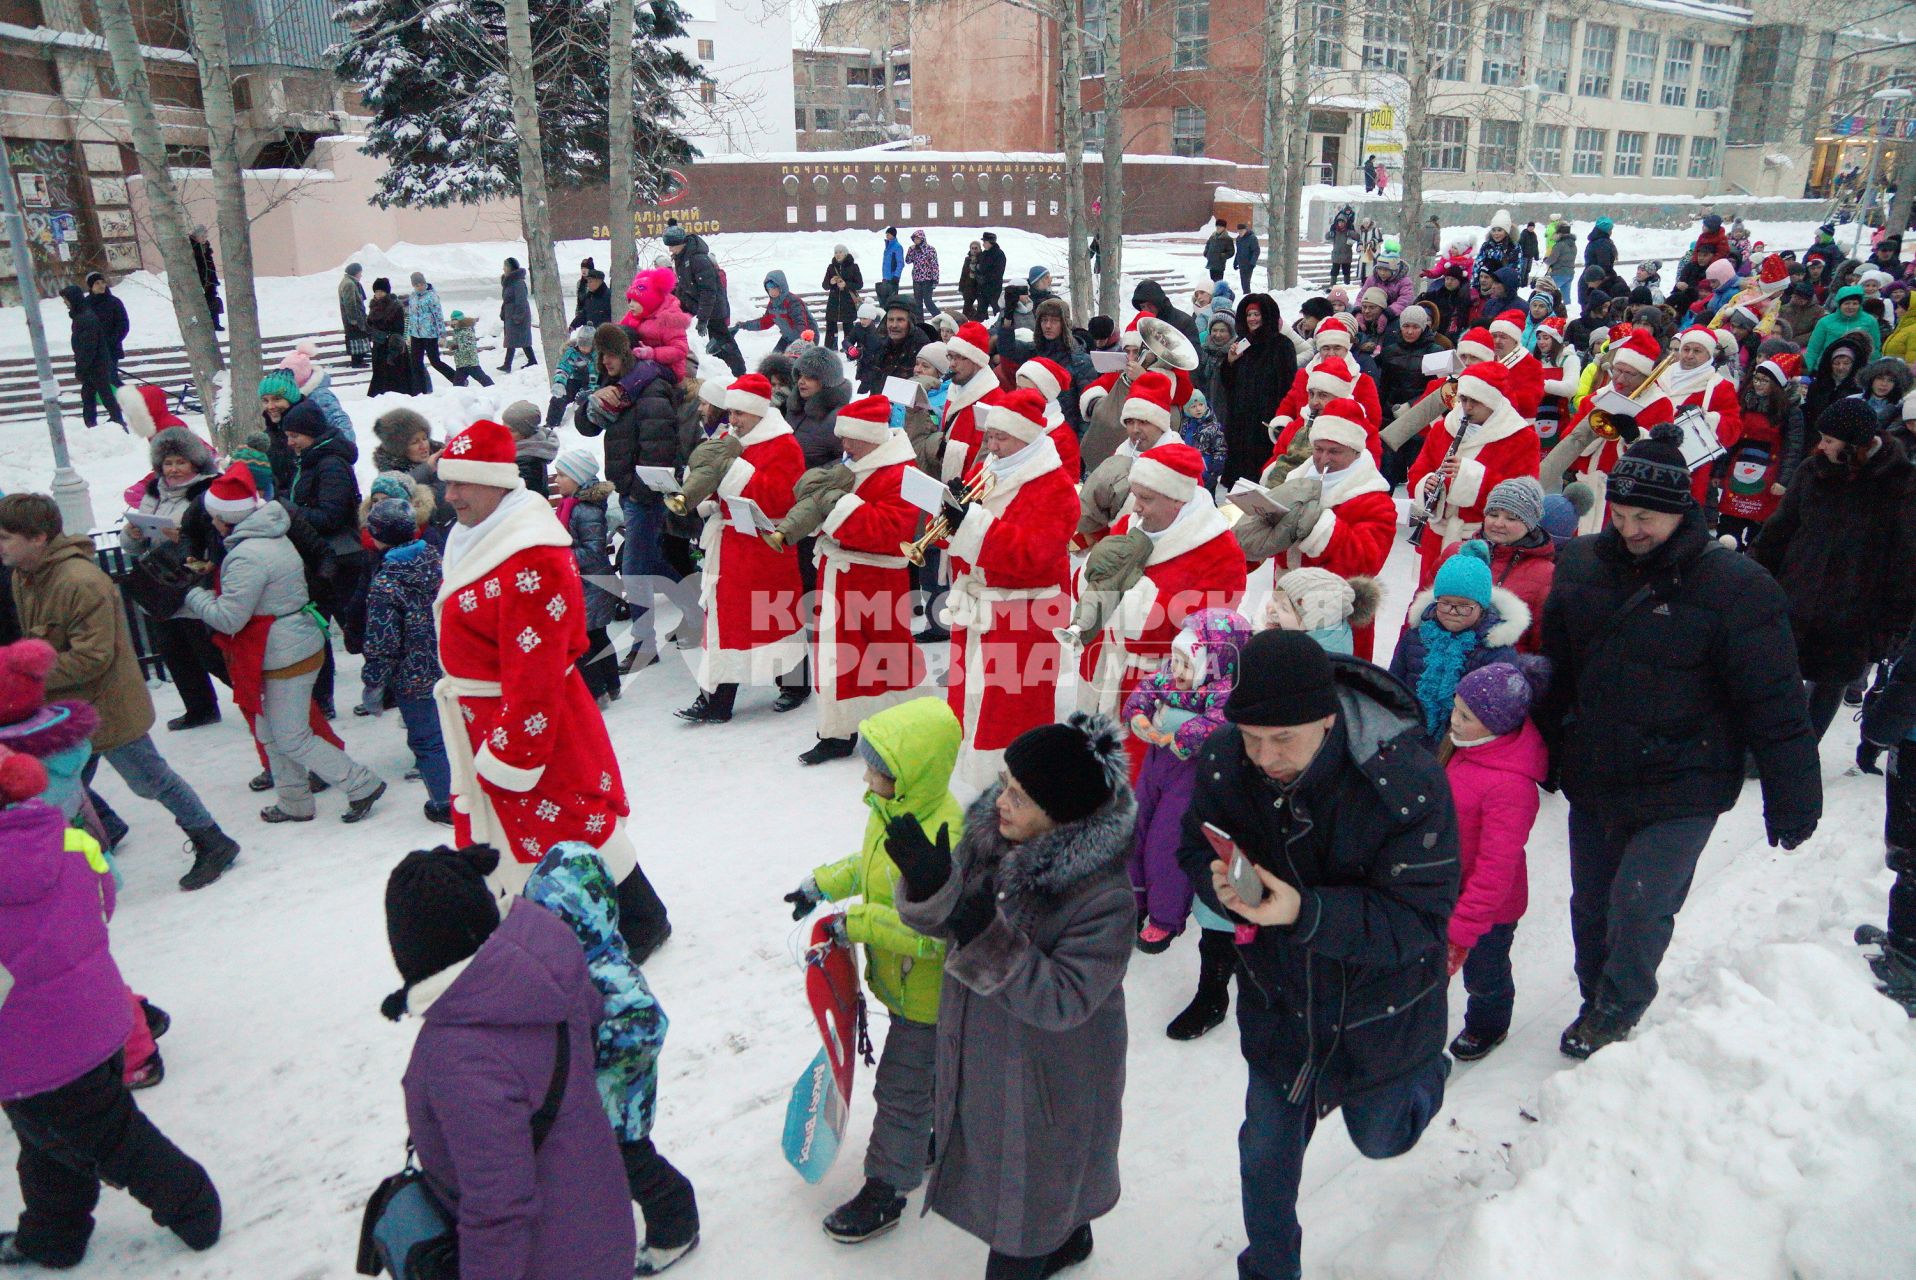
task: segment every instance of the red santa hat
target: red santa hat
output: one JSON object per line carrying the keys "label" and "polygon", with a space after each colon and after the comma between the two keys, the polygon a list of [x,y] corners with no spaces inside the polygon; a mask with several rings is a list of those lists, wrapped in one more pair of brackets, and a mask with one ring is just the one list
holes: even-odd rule
{"label": "red santa hat", "polygon": [[945,342],[947,355],[965,358],[982,367],[988,367],[990,362],[990,338],[988,332],[982,324],[975,321],[970,321],[961,325],[954,336]]}
{"label": "red santa hat", "polygon": [[1505,311],[1496,317],[1489,326],[1489,331],[1492,336],[1501,334],[1510,338],[1517,343],[1522,343],[1525,329],[1526,316],[1524,312],[1514,308]]}
{"label": "red santa hat", "polygon": [[1017,376],[1018,380],[1026,380],[1048,400],[1057,400],[1063,389],[1071,385],[1070,375],[1057,363],[1045,357],[1033,357],[1020,364]]}
{"label": "red santa hat", "polygon": [[1491,332],[1480,325],[1466,331],[1457,342],[1456,351],[1465,361],[1482,362],[1495,359],[1494,341]]}
{"label": "red santa hat", "polygon": [[1783,352],[1760,362],[1756,367],[1770,376],[1779,387],[1787,389],[1800,374],[1802,369],[1801,357],[1791,352]]}
{"label": "red santa hat", "polygon": [[1142,346],[1142,336],[1137,330],[1138,322],[1150,312],[1140,311],[1131,318],[1120,335],[1120,345],[1124,348],[1138,348]]}
{"label": "red santa hat", "polygon": [[1163,430],[1169,430],[1172,387],[1170,379],[1158,371],[1150,370],[1139,376],[1133,384],[1121,412],[1121,420],[1135,420],[1151,423]]}
{"label": "red santa hat", "polygon": [[1475,363],[1465,369],[1458,381],[1457,394],[1490,406],[1494,409],[1508,407],[1509,402],[1506,393],[1508,369],[1499,362],[1493,360]]}
{"label": "red santa hat", "polygon": [[1360,376],[1343,357],[1327,356],[1311,368],[1307,376],[1307,391],[1324,391],[1336,398],[1345,398],[1353,396]]}
{"label": "red santa hat", "polygon": [[238,523],[262,505],[257,484],[249,467],[243,462],[235,462],[209,485],[202,500],[206,512],[230,525]]}
{"label": "red santa hat", "polygon": [[1029,445],[1048,430],[1045,420],[1045,397],[1033,388],[1021,387],[999,396],[986,409],[981,429],[1003,432]]}
{"label": "red santa hat", "polygon": [[1539,322],[1538,328],[1539,332],[1548,332],[1561,343],[1565,340],[1566,322],[1564,317],[1552,315]]}
{"label": "red santa hat", "polygon": [[1661,359],[1660,347],[1654,335],[1645,329],[1634,329],[1619,346],[1611,347],[1613,365],[1620,365],[1647,376]]}
{"label": "red santa hat", "polygon": [[1362,453],[1366,451],[1373,433],[1368,423],[1368,416],[1360,403],[1349,397],[1330,400],[1311,423],[1309,434],[1310,442],[1330,441]]}
{"label": "red santa hat", "polygon": [[1180,441],[1161,444],[1147,451],[1134,460],[1129,472],[1129,483],[1133,488],[1141,487],[1182,503],[1190,501],[1194,497],[1203,474],[1204,465],[1202,457],[1195,448]]}
{"label": "red santa hat", "polygon": [[1704,349],[1714,356],[1718,348],[1716,332],[1708,327],[1697,325],[1684,330],[1677,336],[1677,345],[1681,347],[1686,345],[1700,347]]}
{"label": "red santa hat", "polygon": [[876,444],[886,442],[892,431],[890,423],[892,402],[881,395],[871,395],[853,401],[839,410],[834,427],[834,434],[841,439],[853,439]]}
{"label": "red santa hat", "polygon": [[437,466],[437,475],[442,481],[469,483],[504,489],[523,488],[523,481],[517,466],[517,441],[511,429],[498,422],[482,419],[475,422],[448,442]]}
{"label": "red santa hat", "polygon": [[760,374],[752,373],[741,376],[728,386],[725,399],[725,408],[729,411],[735,411],[763,417],[772,410],[772,387],[768,378]]}
{"label": "red santa hat", "polygon": [[1329,347],[1336,347],[1347,350],[1353,345],[1354,333],[1351,320],[1344,314],[1334,314],[1323,319],[1313,334],[1313,345],[1316,350],[1322,351]]}

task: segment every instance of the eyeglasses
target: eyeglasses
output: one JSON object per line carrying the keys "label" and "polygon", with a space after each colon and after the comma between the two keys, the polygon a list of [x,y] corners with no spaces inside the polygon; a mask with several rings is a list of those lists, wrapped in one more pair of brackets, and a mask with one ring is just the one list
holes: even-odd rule
{"label": "eyeglasses", "polygon": [[1438,612],[1448,616],[1457,617],[1469,616],[1483,608],[1478,603],[1468,600],[1448,601],[1438,600],[1435,605]]}

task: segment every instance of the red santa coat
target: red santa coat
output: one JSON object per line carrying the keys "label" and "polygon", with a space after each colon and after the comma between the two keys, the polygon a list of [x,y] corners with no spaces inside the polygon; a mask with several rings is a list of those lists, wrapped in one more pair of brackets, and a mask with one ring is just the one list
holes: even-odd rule
{"label": "red santa coat", "polygon": [[802,449],[781,414],[774,408],[742,438],[740,455],[731,463],[713,498],[701,507],[707,517],[700,544],[703,556],[700,604],[705,614],[704,645],[696,675],[700,689],[709,693],[724,683],[764,683],[798,666],[807,652],[801,608],[802,586],[797,558],[771,549],[756,532],[744,533],[733,527],[724,498],[750,498],[773,522],[782,518],[793,505],[795,484],[805,468]]}
{"label": "red santa coat", "polygon": [[[1301,416],[1292,420],[1282,427],[1277,436],[1276,447],[1270,461],[1274,462],[1289,451],[1299,431],[1306,428],[1310,419]],[[1372,462],[1378,465],[1382,462],[1382,445],[1381,436],[1374,421],[1365,423],[1367,429],[1366,446]]]}
{"label": "red santa coat", "polygon": [[[1389,486],[1370,457],[1362,455],[1322,493],[1322,511],[1313,526],[1284,553],[1281,565],[1274,571],[1279,575],[1293,568],[1322,568],[1346,578],[1380,575],[1396,538],[1398,511]],[[1353,627],[1353,653],[1369,661],[1374,651],[1374,624]],[[1292,476],[1316,474],[1314,462],[1306,462]]]}
{"label": "red santa coat", "polygon": [[953,576],[945,610],[952,635],[948,699],[964,730],[964,739],[956,775],[980,789],[995,781],[1005,748],[1023,731],[1056,720],[1056,690],[1063,672],[1062,650],[1053,630],[1070,622],[1068,543],[1077,522],[1077,499],[1049,438],[1042,436],[997,474],[991,494],[970,506],[947,546]]}
{"label": "red santa coat", "polygon": [[895,431],[871,453],[849,465],[854,475],[853,491],[840,498],[820,528],[816,553],[819,609],[813,666],[814,686],[818,694],[818,733],[821,738],[849,738],[862,720],[910,697],[925,676],[924,660],[909,628],[911,585],[907,560],[900,554],[900,545],[913,539],[921,511],[902,497],[902,473],[915,462],[912,445],[902,431]]}
{"label": "red santa coat", "polygon": [[[1608,527],[1607,478],[1629,443],[1620,438],[1608,439],[1599,435],[1588,444],[1566,470],[1565,483],[1580,480],[1594,490],[1596,499],[1590,510],[1579,519],[1578,534],[1595,534]],[[1667,397],[1654,394],[1641,404],[1636,416],[1638,427],[1645,434],[1655,425],[1673,421],[1674,409]],[[1566,437],[1580,427],[1595,405],[1593,395],[1564,433]]]}
{"label": "red santa coat", "polygon": [[456,530],[435,607],[442,677],[434,692],[451,767],[455,843],[489,843],[508,854],[491,880],[502,899],[518,892],[535,862],[555,843],[577,839],[600,849],[616,882],[632,871],[636,857],[622,825],[628,809],[620,769],[599,710],[575,664],[587,649],[582,586],[567,534],[544,499],[521,490],[509,497],[471,540]]}
{"label": "red santa coat", "polygon": [[[1446,550],[1474,536],[1482,527],[1484,503],[1497,484],[1517,476],[1538,476],[1542,454],[1535,427],[1508,404],[1498,407],[1485,423],[1468,427],[1456,452],[1457,471],[1430,514],[1420,542],[1419,590],[1428,587]],[[1439,470],[1451,452],[1451,443],[1464,420],[1461,407],[1454,407],[1429,430],[1420,454],[1409,470],[1409,493],[1421,496],[1426,478]]]}
{"label": "red santa coat", "polygon": [[1533,352],[1526,350],[1507,369],[1505,394],[1512,408],[1525,420],[1534,422],[1545,393],[1545,384],[1548,376],[1546,368]]}
{"label": "red santa coat", "polygon": [[941,478],[947,483],[971,472],[979,452],[985,406],[996,403],[1002,394],[997,378],[989,368],[980,368],[968,382],[951,386],[944,406],[943,423],[945,443],[941,464]]}
{"label": "red santa coat", "polygon": [[[1272,434],[1274,439],[1288,427],[1294,435],[1294,424],[1301,421],[1308,402],[1308,378],[1319,362],[1316,357],[1297,370],[1290,389],[1281,401],[1271,421],[1282,425]],[[1359,369],[1352,397],[1364,408],[1371,426],[1376,429],[1384,422],[1380,397],[1375,382]],[[1355,357],[1345,357],[1347,364],[1356,369]]]}
{"label": "red santa coat", "polygon": [[[1742,436],[1740,401],[1735,384],[1706,364],[1688,372],[1673,364],[1659,379],[1657,388],[1670,400],[1675,415],[1690,407],[1696,407],[1704,412],[1706,422],[1726,451],[1734,451]],[[1700,506],[1708,503],[1711,466],[1699,466],[1693,474],[1693,495]]]}
{"label": "red santa coat", "polygon": [[1083,472],[1080,438],[1065,420],[1056,400],[1047,400],[1045,412],[1046,433],[1052,441],[1059,454],[1061,467],[1068,478],[1075,484],[1081,479]]}

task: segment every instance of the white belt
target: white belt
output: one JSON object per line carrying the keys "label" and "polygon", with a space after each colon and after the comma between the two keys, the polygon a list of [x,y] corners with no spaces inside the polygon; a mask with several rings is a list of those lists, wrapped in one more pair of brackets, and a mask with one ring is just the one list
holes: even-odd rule
{"label": "white belt", "polygon": [[903,556],[889,556],[862,552],[846,548],[840,544],[820,538],[815,555],[816,562],[822,564],[828,559],[844,565],[854,565],[886,569],[906,569],[909,563]]}
{"label": "white belt", "polygon": [[982,634],[991,630],[995,604],[1047,598],[1059,592],[1057,587],[1023,588],[995,588],[980,584],[974,574],[968,572],[955,577],[946,598],[945,619],[947,627],[959,627]]}
{"label": "white belt", "polygon": [[469,817],[472,842],[490,844],[506,853],[496,814],[478,781],[475,758],[459,701],[466,697],[503,697],[503,686],[498,682],[444,675],[436,683],[433,690],[442,735],[450,766],[453,802],[455,808]]}

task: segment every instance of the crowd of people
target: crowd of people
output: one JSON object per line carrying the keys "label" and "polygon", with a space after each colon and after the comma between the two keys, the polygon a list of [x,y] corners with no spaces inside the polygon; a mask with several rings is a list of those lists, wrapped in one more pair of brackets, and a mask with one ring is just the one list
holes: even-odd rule
{"label": "crowd of people", "polygon": [[[178,732],[217,722],[222,681],[258,745],[264,823],[312,822],[329,787],[356,824],[389,792],[334,733],[333,626],[363,659],[358,717],[397,710],[444,847],[407,854],[386,885],[387,936],[402,984],[382,1009],[422,1020],[403,1090],[424,1186],[440,1214],[437,1275],[616,1277],[665,1271],[699,1242],[695,1192],[651,1139],[666,1018],[640,967],[672,929],[626,824],[632,807],[603,711],[670,639],[695,653],[696,697],[677,718],[710,733],[762,689],[778,714],[814,707],[806,767],[856,759],[865,839],[784,895],[796,920],[824,908],[888,1015],[861,1189],[822,1224],[847,1245],[898,1227],[909,1193],[988,1246],[987,1280],[1050,1277],[1093,1252],[1092,1222],[1118,1205],[1127,967],[1197,926],[1195,994],[1164,1031],[1187,1042],[1235,1013],[1250,1081],[1239,1138],[1247,1280],[1300,1276],[1299,1182],[1314,1126],[1335,1109],[1366,1157],[1408,1152],[1440,1110],[1454,1065],[1490,1055],[1509,1034],[1519,986],[1511,946],[1529,905],[1524,855],[1547,788],[1567,797],[1577,1012],[1558,1043],[1575,1060],[1628,1038],[1658,995],[1657,973],[1708,838],[1755,778],[1771,846],[1800,847],[1823,818],[1818,744],[1845,704],[1862,706],[1858,768],[1886,775],[1891,912],[1876,972],[1888,994],[1916,1012],[1916,507],[1913,267],[1890,234],[1854,263],[1823,232],[1802,252],[1770,253],[1709,216],[1665,293],[1655,263],[1620,281],[1607,219],[1586,236],[1579,281],[1570,225],[1552,218],[1539,242],[1499,213],[1479,245],[1460,239],[1407,263],[1377,228],[1336,220],[1353,256],[1378,232],[1355,303],[1335,285],[1286,318],[1271,293],[1250,292],[1245,240],[1219,224],[1189,310],[1145,279],[1127,317],[1074,318],[1040,266],[1011,288],[989,233],[966,262],[962,315],[935,311],[936,253],[887,229],[875,304],[848,248],[831,255],[824,338],[778,271],[759,321],[737,326],[709,245],[675,225],[616,311],[590,259],[548,405],[519,402],[442,440],[407,406],[377,415],[374,481],[362,495],[353,425],[304,351],[261,380],[259,433],[224,461],[159,399],[134,398],[153,473],[128,492],[131,585],[182,691]],[[124,1187],[194,1249],[218,1239],[219,1201],[204,1171],[141,1118],[128,1090],[156,1083],[164,1014],[125,985],[107,951],[108,859],[128,827],[86,783],[101,756],[189,835],[189,891],[219,880],[241,851],[161,755],[120,596],[44,495],[0,498],[0,542],[22,638],[0,653],[0,819],[15,836],[0,943],[15,988],[0,1008],[6,1112],[20,1138],[24,1213],[0,1260],[67,1267],[83,1256],[100,1181]],[[406,305],[375,281],[370,356],[415,392],[438,355],[438,300],[420,276]],[[750,373],[732,337],[755,325],[780,337]],[[1416,581],[1407,601],[1379,587],[1394,549]],[[1461,972],[1466,1013],[1449,1037],[1448,988]],[[561,448],[553,427],[567,421],[598,448]],[[672,636],[658,635],[661,592],[678,604]]]}

